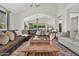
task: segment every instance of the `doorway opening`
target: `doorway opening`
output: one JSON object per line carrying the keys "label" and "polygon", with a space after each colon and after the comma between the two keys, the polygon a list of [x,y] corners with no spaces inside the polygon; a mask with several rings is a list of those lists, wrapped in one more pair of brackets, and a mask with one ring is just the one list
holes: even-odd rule
{"label": "doorway opening", "polygon": [[59,32],[62,32],[62,25],[63,24],[59,23]]}

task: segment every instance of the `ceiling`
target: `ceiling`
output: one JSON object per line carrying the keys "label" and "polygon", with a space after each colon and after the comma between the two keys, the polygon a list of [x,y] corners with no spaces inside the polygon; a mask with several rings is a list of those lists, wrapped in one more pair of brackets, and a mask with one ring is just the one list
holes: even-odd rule
{"label": "ceiling", "polygon": [[[22,11],[29,9],[27,8],[31,8],[30,5],[32,3],[0,3],[0,5],[4,7],[13,13],[17,13],[24,12]],[[50,7],[55,6],[56,6],[56,3],[39,3],[41,8],[42,5],[43,7],[48,6],[52,6]]]}
{"label": "ceiling", "polygon": [[[33,10],[37,11],[35,10],[36,8],[36,6],[32,7],[29,6],[33,3],[0,3],[0,5],[4,7],[13,13],[15,13],[15,14],[19,13],[30,10],[31,12],[32,10],[30,9],[35,8]],[[63,6],[65,9],[68,5],[69,4],[71,3],[39,3],[40,5],[37,10],[39,9],[39,10],[43,10],[48,9],[49,12],[51,8],[53,10],[52,8],[56,8],[60,7],[62,10]],[[79,4],[77,3],[69,9],[71,10],[69,11],[74,12],[72,11],[76,12],[74,11],[79,12],[79,5],[78,7]],[[45,12],[47,12],[46,10]],[[50,8],[47,8],[48,7]],[[41,9],[41,8],[42,8],[43,9]],[[58,9],[57,8],[57,10],[58,10]]]}
{"label": "ceiling", "polygon": [[1,5],[10,11],[14,13],[18,13],[18,12],[22,11],[27,8],[29,4],[21,3],[0,3],[0,5]]}
{"label": "ceiling", "polygon": [[[24,19],[25,21],[36,20],[38,18],[39,20],[43,19],[41,20],[47,19],[51,20],[53,18],[51,16],[43,14],[37,14],[27,17]],[[31,20],[29,20],[29,19],[30,19]]]}
{"label": "ceiling", "polygon": [[79,3],[75,3],[69,10],[71,12],[78,12],[79,14]]}

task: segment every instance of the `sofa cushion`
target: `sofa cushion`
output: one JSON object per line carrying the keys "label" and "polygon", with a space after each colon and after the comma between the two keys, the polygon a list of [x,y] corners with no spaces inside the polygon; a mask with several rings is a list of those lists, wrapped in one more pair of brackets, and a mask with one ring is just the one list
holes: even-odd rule
{"label": "sofa cushion", "polygon": [[4,34],[8,35],[10,40],[14,40],[15,38],[15,34],[14,33],[10,31],[6,31],[6,33]]}
{"label": "sofa cushion", "polygon": [[23,35],[22,34],[22,32],[20,31],[15,31],[16,35],[17,36]]}
{"label": "sofa cushion", "polygon": [[28,34],[28,32],[29,31],[25,30],[20,31],[23,33],[21,34]]}
{"label": "sofa cushion", "polygon": [[18,36],[26,36],[24,37],[30,36],[26,33],[27,34],[24,34],[20,31],[15,31],[17,37]]}
{"label": "sofa cushion", "polygon": [[0,44],[4,44],[3,45],[8,43],[9,42],[9,38],[6,34],[2,33],[2,35],[0,32]]}
{"label": "sofa cushion", "polygon": [[5,34],[1,31],[0,30],[0,35],[4,35]]}
{"label": "sofa cushion", "polygon": [[1,52],[4,53],[8,51],[11,52],[11,50],[16,48],[18,44],[20,44],[25,38],[26,37],[18,36],[14,39],[16,40],[9,41],[6,45],[1,45],[0,50],[0,54]]}

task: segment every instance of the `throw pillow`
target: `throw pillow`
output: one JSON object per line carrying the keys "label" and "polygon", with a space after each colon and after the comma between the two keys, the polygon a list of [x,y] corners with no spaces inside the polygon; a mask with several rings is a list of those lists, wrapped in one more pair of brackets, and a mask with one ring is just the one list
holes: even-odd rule
{"label": "throw pillow", "polygon": [[9,41],[9,37],[3,33],[2,32],[2,36],[0,33],[0,44],[3,44],[4,45],[8,43]]}
{"label": "throw pillow", "polygon": [[22,34],[22,32],[20,31],[15,31],[16,35],[17,36],[23,35]]}
{"label": "throw pillow", "polygon": [[15,40],[15,34],[12,32],[8,31],[7,30],[5,34],[8,35],[10,40]]}

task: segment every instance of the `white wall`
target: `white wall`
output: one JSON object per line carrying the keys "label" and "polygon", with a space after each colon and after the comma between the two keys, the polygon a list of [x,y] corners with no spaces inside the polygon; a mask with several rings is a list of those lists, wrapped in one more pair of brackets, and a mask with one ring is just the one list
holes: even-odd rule
{"label": "white wall", "polygon": [[10,30],[16,30],[18,25],[18,23],[17,20],[18,22],[17,14],[11,13],[10,14]]}
{"label": "white wall", "polygon": [[[70,24],[72,27],[72,23],[71,22],[72,22],[72,18],[77,17],[78,17],[78,33],[79,31],[79,13],[70,13],[70,21],[71,21]],[[70,31],[72,31],[71,27],[70,26]],[[75,28],[75,27],[74,26],[74,28]]]}
{"label": "white wall", "polygon": [[[68,17],[68,15],[69,17],[68,12],[69,14],[68,9],[73,5],[75,4],[69,3],[71,4],[67,3],[68,4],[61,3],[63,4],[58,4],[57,15],[57,17],[60,17],[56,19],[58,20],[61,19],[62,21],[62,31],[65,32],[68,30],[69,30],[69,24],[70,26],[69,22],[70,22]],[[58,27],[58,26],[57,25],[57,27]]]}
{"label": "white wall", "polygon": [[[27,17],[37,14],[44,14],[52,17],[53,18],[51,22],[50,20],[49,23],[53,24],[53,20],[55,24],[56,29],[57,27],[58,29],[58,25],[56,24],[58,24],[58,20],[61,19],[62,21],[62,31],[65,32],[70,29],[70,21],[68,17],[69,16],[68,12],[69,13],[68,11],[71,6],[75,4],[66,4],[62,3],[61,5],[60,3],[57,5],[43,5],[39,7],[30,7],[25,9],[27,10],[24,10],[24,11],[17,14],[13,14],[13,12],[11,16],[10,24],[14,24],[12,25],[10,25],[10,29],[23,29],[24,27],[24,18]],[[54,17],[59,17],[59,18],[60,19],[56,18]],[[58,16],[62,16],[60,17]]]}
{"label": "white wall", "polygon": [[[10,30],[15,30],[16,29],[18,24],[17,23],[17,14],[15,14],[11,12],[10,15],[10,28],[9,26]],[[9,11],[7,9],[0,5],[0,10],[2,10],[6,12]],[[7,21],[6,20],[6,22],[7,22]]]}
{"label": "white wall", "polygon": [[[71,19],[74,17],[79,16],[79,7],[78,6],[79,4],[73,3],[75,4],[71,4],[73,5],[68,9],[68,14],[67,23],[67,27],[69,31],[72,31],[71,26],[72,26],[71,23]],[[79,26],[79,25],[78,24],[78,26]]]}
{"label": "white wall", "polygon": [[[55,18],[56,14],[56,9],[57,11],[56,6],[57,5],[53,6],[51,6],[45,5],[47,6],[44,5],[36,8],[35,6],[34,8],[30,7],[28,8],[30,9],[27,9],[23,12],[18,14],[18,24],[17,28],[19,29],[23,29],[24,27],[24,18],[32,15],[39,14],[43,14],[48,15],[54,18]],[[54,19],[53,19],[51,20],[56,20]],[[49,19],[49,21],[50,21],[50,20]]]}

